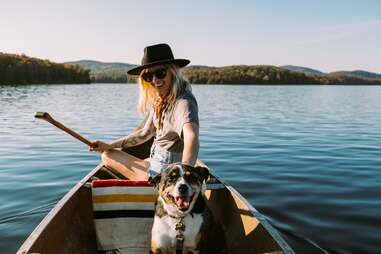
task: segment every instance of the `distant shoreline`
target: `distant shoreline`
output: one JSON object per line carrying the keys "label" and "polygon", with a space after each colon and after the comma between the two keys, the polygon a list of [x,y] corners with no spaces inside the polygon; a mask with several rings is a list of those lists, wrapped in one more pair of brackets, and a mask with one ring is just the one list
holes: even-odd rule
{"label": "distant shoreline", "polygon": [[[220,86],[218,85],[225,86],[380,86],[381,84],[226,84],[207,84],[195,83],[191,83],[192,86]],[[97,82],[93,82],[89,84],[110,84],[129,85],[139,85],[136,83],[121,83],[113,82],[115,83]]]}
{"label": "distant shoreline", "polygon": [[[190,66],[183,69],[184,74],[192,84],[210,84],[214,85],[218,84],[235,85],[257,85],[261,86],[270,85],[350,85],[354,86],[373,85],[381,85],[381,74],[367,72],[365,71],[345,71],[329,73],[323,73],[317,70],[304,67],[292,66],[286,66],[280,67],[269,65],[233,65],[222,67],[198,66]],[[120,63],[105,63],[89,60],[78,61],[59,64],[46,60],[34,58],[22,55],[0,53],[0,85],[57,84],[116,83],[136,83],[136,76],[127,75],[127,71],[136,65]]]}
{"label": "distant shoreline", "polygon": [[2,53],[0,51],[0,85],[17,85],[40,84],[71,84],[90,83],[90,70],[87,70],[78,65],[62,64],[52,62],[48,60],[44,60],[36,58],[32,58],[25,55],[10,54]]}
{"label": "distant shoreline", "polygon": [[[207,84],[191,83],[192,86],[257,86],[261,87],[272,86],[381,86],[381,84],[226,84]],[[86,85],[90,85],[88,86],[100,84],[109,85],[139,85],[136,83],[121,83],[115,82],[111,83],[101,82],[93,82],[91,83],[61,83],[41,84],[37,84],[33,83],[27,84],[0,84],[0,89],[6,87],[12,87],[33,86],[60,86],[65,85],[63,86]]]}
{"label": "distant shoreline", "polygon": [[[351,85],[364,84],[381,85],[381,74],[373,73],[359,70],[355,71],[344,71],[328,73],[324,73],[310,68],[289,65],[280,67],[269,65],[236,65],[220,67],[200,66],[192,66],[192,65],[183,69],[184,75],[188,78],[191,83],[208,84],[260,84],[320,84],[342,84]],[[106,63],[89,60],[83,60],[68,63],[73,64],[77,64],[86,69],[90,70],[91,81],[99,83],[136,83],[136,76],[127,75],[128,70],[135,67],[136,65],[121,63]]]}

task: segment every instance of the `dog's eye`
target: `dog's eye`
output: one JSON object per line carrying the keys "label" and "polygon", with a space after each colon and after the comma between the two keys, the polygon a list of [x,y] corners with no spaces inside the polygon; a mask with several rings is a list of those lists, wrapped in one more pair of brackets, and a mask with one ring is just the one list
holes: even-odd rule
{"label": "dog's eye", "polygon": [[184,173],[184,177],[189,181],[193,182],[197,182],[198,180],[197,174],[193,172],[187,171]]}
{"label": "dog's eye", "polygon": [[169,175],[169,179],[172,181],[176,180],[177,179],[179,175],[177,173],[173,173]]}

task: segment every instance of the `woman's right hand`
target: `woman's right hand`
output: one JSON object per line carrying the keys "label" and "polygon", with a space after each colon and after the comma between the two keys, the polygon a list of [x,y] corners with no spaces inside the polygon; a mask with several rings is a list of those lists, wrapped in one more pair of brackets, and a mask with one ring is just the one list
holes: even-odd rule
{"label": "woman's right hand", "polygon": [[111,149],[114,149],[112,148],[114,147],[109,144],[96,140],[98,141],[93,142],[92,145],[89,146],[89,150],[92,151],[93,151],[102,152],[100,153],[107,151]]}

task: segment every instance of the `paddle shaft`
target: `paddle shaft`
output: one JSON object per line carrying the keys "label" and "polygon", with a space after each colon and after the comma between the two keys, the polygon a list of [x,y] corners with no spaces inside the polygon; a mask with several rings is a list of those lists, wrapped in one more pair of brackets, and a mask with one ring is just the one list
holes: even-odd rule
{"label": "paddle shaft", "polygon": [[36,112],[35,117],[41,119],[42,119],[48,122],[67,133],[80,141],[88,145],[89,146],[94,146],[93,143],[74,131],[66,127],[66,126],[59,122],[54,119],[48,113],[44,112]]}

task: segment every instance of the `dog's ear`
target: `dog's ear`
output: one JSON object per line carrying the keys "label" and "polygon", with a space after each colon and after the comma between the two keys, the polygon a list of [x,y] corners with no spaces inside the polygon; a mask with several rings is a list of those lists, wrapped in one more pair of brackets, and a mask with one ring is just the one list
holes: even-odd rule
{"label": "dog's ear", "polygon": [[157,176],[149,177],[148,182],[154,186],[155,187],[157,187],[161,180],[161,174],[160,174],[155,175]]}
{"label": "dog's ear", "polygon": [[195,168],[195,169],[198,173],[200,175],[200,179],[202,183],[205,179],[205,182],[208,178],[210,173],[209,172],[208,168],[199,166],[198,166],[196,167]]}

